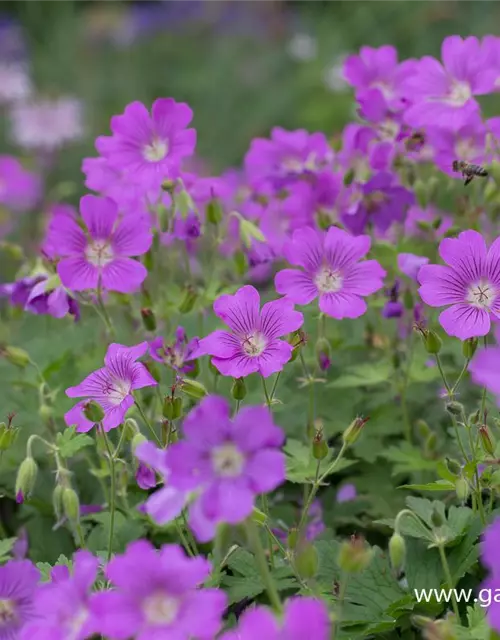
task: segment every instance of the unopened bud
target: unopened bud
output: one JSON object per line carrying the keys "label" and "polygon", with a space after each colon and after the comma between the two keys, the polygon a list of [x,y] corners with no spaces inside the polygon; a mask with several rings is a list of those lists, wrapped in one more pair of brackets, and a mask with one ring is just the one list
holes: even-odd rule
{"label": "unopened bud", "polygon": [[294,555],[294,565],[300,577],[305,580],[314,578],[317,572],[319,563],[318,554],[316,549],[309,541],[304,541],[300,543]]}
{"label": "unopened bud", "polygon": [[8,426],[3,421],[0,425],[0,452],[8,450],[14,443],[17,437],[19,431],[19,427]]}
{"label": "unopened bud", "polygon": [[183,408],[183,402],[182,398],[179,396],[174,398],[173,405],[174,410],[173,413],[173,420],[175,420],[181,417],[182,416]]}
{"label": "unopened bud", "polygon": [[373,550],[365,544],[364,539],[353,536],[351,540],[342,543],[339,551],[338,562],[339,567],[344,571],[348,573],[358,573],[364,570],[371,562],[373,555]]}
{"label": "unopened bud", "polygon": [[167,396],[164,398],[163,405],[162,414],[164,418],[168,420],[172,420],[173,418],[174,408],[173,403],[173,399],[171,396]]}
{"label": "unopened bud", "polygon": [[184,297],[179,306],[179,312],[183,314],[189,313],[193,308],[198,296],[195,290],[191,287],[187,287],[184,294]]}
{"label": "unopened bud", "polygon": [[426,455],[434,453],[436,449],[437,441],[437,437],[436,433],[432,432],[428,436],[425,442],[425,451]]}
{"label": "unopened bud", "polygon": [[316,222],[318,227],[322,230],[328,230],[332,225],[332,220],[326,211],[319,210],[316,215]]}
{"label": "unopened bud", "polygon": [[313,457],[317,460],[323,460],[328,454],[329,450],[328,445],[324,437],[323,432],[323,428],[321,427],[317,429],[313,439],[312,446],[312,451]]}
{"label": "unopened bud", "polygon": [[222,207],[218,199],[213,199],[207,204],[206,213],[207,218],[208,222],[214,225],[218,225],[221,221],[223,216],[223,212]]}
{"label": "unopened bud", "polygon": [[70,521],[75,523],[79,522],[80,516],[80,504],[78,496],[76,492],[70,487],[64,487],[62,493],[62,500],[63,510],[65,515]]}
{"label": "unopened bud", "polygon": [[431,431],[429,426],[424,420],[420,419],[416,421],[416,425],[419,435],[423,438],[427,438]]}
{"label": "unopened bud", "polygon": [[248,249],[251,247],[253,241],[255,240],[259,242],[265,243],[266,239],[262,232],[254,223],[249,220],[244,218],[240,214],[236,214],[240,222],[239,228],[240,238],[244,246]]}
{"label": "unopened bud", "polygon": [[442,345],[442,341],[438,334],[432,330],[428,329],[424,331],[423,336],[424,345],[428,353],[435,355],[439,353],[441,349]]}
{"label": "unopened bud", "polygon": [[141,433],[139,432],[140,433],[136,433],[132,439],[131,444],[131,450],[134,455],[137,448],[137,447],[145,442],[148,442],[147,438]]}
{"label": "unopened bud", "polygon": [[167,191],[165,192],[172,193],[175,189],[176,185],[176,181],[171,179],[167,179],[162,182],[161,186],[162,190]]}
{"label": "unopened bud", "polygon": [[22,462],[18,470],[15,487],[16,496],[20,494],[24,496],[29,496],[33,490],[35,485],[38,469],[37,463],[35,461],[31,456],[27,456]]}
{"label": "unopened bud", "polygon": [[260,510],[256,507],[254,507],[252,513],[251,517],[254,522],[260,526],[264,525],[267,521],[267,517],[265,513]]}
{"label": "unopened bud", "polygon": [[444,525],[445,521],[442,514],[435,505],[434,507],[431,514],[431,521],[433,526],[437,528],[438,528]]}
{"label": "unopened bud", "polygon": [[474,355],[477,349],[478,343],[478,337],[474,337],[466,340],[462,343],[462,349],[463,355],[466,359],[471,360]]}
{"label": "unopened bud", "polygon": [[287,538],[287,545],[289,549],[294,550],[296,549],[298,541],[298,530],[297,528],[293,528],[289,530]]}
{"label": "unopened bud", "polygon": [[103,420],[104,416],[104,411],[101,406],[96,402],[91,400],[84,403],[83,413],[86,418],[95,424],[99,423]]}
{"label": "unopened bud", "polygon": [[243,251],[239,250],[234,254],[234,263],[237,276],[244,276],[248,269],[248,260],[246,255]]}
{"label": "unopened bud", "polygon": [[322,337],[318,339],[315,347],[316,355],[319,366],[322,371],[326,371],[329,367],[331,363],[331,350],[329,341],[326,338]]}
{"label": "unopened bud", "polygon": [[245,397],[247,392],[244,378],[238,378],[234,380],[231,391],[232,397],[236,400],[243,400]]}
{"label": "unopened bud", "polygon": [[354,444],[358,439],[364,426],[369,419],[370,418],[356,417],[344,432],[343,435],[343,442],[348,445]]}
{"label": "unopened bud", "polygon": [[30,362],[30,358],[28,353],[23,349],[16,347],[6,345],[0,348],[0,353],[9,363],[21,368],[25,368]]}
{"label": "unopened bud", "polygon": [[445,408],[447,412],[454,416],[460,416],[464,413],[464,408],[462,404],[456,401],[451,401],[447,403],[446,404]]}
{"label": "unopened bud", "polygon": [[176,196],[176,203],[177,209],[183,219],[186,219],[190,212],[196,211],[196,208],[192,199],[189,193],[185,189],[181,189],[179,193]]}
{"label": "unopened bud", "polygon": [[455,460],[447,458],[446,460],[446,464],[448,469],[453,475],[458,476],[461,472],[462,466]]}
{"label": "unopened bud", "polygon": [[472,425],[476,425],[479,421],[481,415],[481,411],[478,409],[477,411],[469,415],[468,422]]}
{"label": "unopened bud", "polygon": [[495,446],[493,442],[492,437],[487,426],[483,424],[479,429],[479,433],[482,446],[485,452],[491,456],[494,456]]}
{"label": "unopened bud", "polygon": [[136,420],[132,418],[127,418],[124,423],[124,428],[126,432],[127,439],[133,439],[134,436],[138,433],[140,433],[140,430]]}
{"label": "unopened bud", "polygon": [[51,407],[45,403],[43,403],[39,408],[38,412],[43,421],[46,422],[52,418],[54,413],[52,407]]}
{"label": "unopened bud", "polygon": [[455,490],[457,497],[460,501],[464,503],[469,498],[470,489],[467,480],[463,477],[458,477],[455,483]]}
{"label": "unopened bud", "polygon": [[350,186],[354,180],[355,176],[355,170],[351,167],[344,175],[344,181],[343,179],[344,186]]}
{"label": "unopened bud", "polygon": [[395,532],[390,539],[389,544],[389,555],[391,563],[395,573],[399,575],[402,571],[404,566],[406,553],[406,546],[404,538],[400,534]]}
{"label": "unopened bud", "polygon": [[54,489],[52,496],[52,503],[57,522],[58,521],[61,520],[63,513],[63,506],[62,499],[63,487],[59,484],[57,484]]}
{"label": "unopened bud", "polygon": [[155,315],[152,309],[148,308],[142,308],[140,312],[143,324],[147,331],[155,331],[157,326],[156,319]]}
{"label": "unopened bud", "polygon": [[204,385],[198,381],[189,379],[184,379],[182,382],[180,387],[182,392],[191,397],[195,399],[200,399],[208,395],[208,392]]}

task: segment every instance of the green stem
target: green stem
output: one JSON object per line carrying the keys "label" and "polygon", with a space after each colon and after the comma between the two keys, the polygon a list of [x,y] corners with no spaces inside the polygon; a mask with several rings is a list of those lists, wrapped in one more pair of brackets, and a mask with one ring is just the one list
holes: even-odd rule
{"label": "green stem", "polygon": [[271,405],[271,400],[268,393],[267,388],[266,382],[264,377],[262,375],[261,377],[262,383],[265,397],[266,403],[269,409],[270,409]]}
{"label": "green stem", "polygon": [[175,519],[175,524],[181,541],[186,551],[190,557],[194,557],[195,555],[191,547],[183,530],[181,522],[180,523],[178,518]]}
{"label": "green stem", "polygon": [[115,518],[116,504],[116,478],[115,459],[111,449],[110,444],[101,422],[100,426],[107,453],[110,472],[111,487],[110,490],[110,524],[108,548],[107,561],[111,559],[113,543]]}
{"label": "green stem", "polygon": [[282,372],[280,370],[277,375],[274,382],[270,395],[271,403],[274,398],[274,397],[279,380]]}
{"label": "green stem", "polygon": [[275,584],[269,569],[262,544],[260,538],[259,532],[254,522],[249,517],[245,524],[248,540],[256,558],[257,565],[265,587],[271,604],[274,610],[278,613],[282,613],[282,604]]}
{"label": "green stem", "polygon": [[134,400],[137,408],[145,424],[152,435],[157,444],[162,447],[161,441],[147,417],[140,404],[136,398]]}
{"label": "green stem", "polygon": [[[271,537],[270,537],[268,532],[267,536],[268,540],[268,546],[269,558],[271,566],[274,570],[275,564],[273,550],[273,541]],[[270,518],[270,514],[268,502],[266,494],[262,494],[261,499],[262,509],[268,521]]]}
{"label": "green stem", "polygon": [[455,417],[456,416],[452,416],[452,422],[455,432],[457,440],[458,443],[465,461],[467,461],[468,457],[461,439],[460,433],[457,421]]}
{"label": "green stem", "polygon": [[[481,415],[484,422],[486,422],[485,412],[486,404],[486,398],[487,392],[486,385],[483,389],[482,399],[481,404]],[[486,350],[487,346],[487,336],[484,336],[483,341],[484,347]]]}
{"label": "green stem", "polygon": [[414,352],[415,342],[415,337],[412,332],[411,336],[406,368],[400,392],[401,404],[401,408],[403,416],[403,420],[405,427],[406,440],[411,444],[412,442],[412,426],[407,404],[407,392]]}
{"label": "green stem", "polygon": [[96,308],[98,311],[98,313],[103,321],[110,336],[113,338],[117,335],[113,324],[104,304],[102,297],[102,292],[100,286],[97,288],[96,297],[97,301]]}
{"label": "green stem", "polygon": [[191,530],[188,525],[187,520],[186,513],[187,512],[183,511],[181,516],[183,521],[187,537],[190,542],[190,543],[195,555],[199,555],[197,544],[193,535],[192,534]]}
{"label": "green stem", "polygon": [[437,365],[446,390],[449,397],[451,394],[451,390],[446,378],[445,374],[443,370],[439,354],[435,354],[436,360]]}
{"label": "green stem", "polygon": [[439,544],[438,548],[445,577],[448,584],[448,588],[452,594],[452,606],[455,614],[457,618],[457,623],[460,619],[460,616],[458,606],[453,588],[454,586],[446,556],[443,544]]}
{"label": "green stem", "polygon": [[470,359],[466,359],[466,360],[462,369],[455,383],[451,389],[450,394],[454,395],[463,377],[467,371],[470,361]]}
{"label": "green stem", "polygon": [[113,455],[114,458],[118,457],[118,455],[122,446],[126,433],[126,429],[124,425],[122,425],[121,430],[121,432],[119,440]]}

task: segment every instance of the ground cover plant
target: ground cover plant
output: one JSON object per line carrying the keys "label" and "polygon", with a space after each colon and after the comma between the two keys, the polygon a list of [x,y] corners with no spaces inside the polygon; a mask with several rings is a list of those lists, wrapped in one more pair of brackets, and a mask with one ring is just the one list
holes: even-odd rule
{"label": "ground cover plant", "polygon": [[26,70],[11,62],[1,100],[13,108],[12,133],[24,154],[0,156],[3,262],[16,265],[17,276],[2,283],[2,368],[9,380],[0,428],[0,639],[222,639],[494,639],[500,631],[500,522],[498,518],[500,357],[499,118],[485,116],[484,101],[499,91],[500,37],[444,38],[440,58],[399,59],[394,46],[364,47],[344,60],[341,71],[352,92],[355,117],[339,134],[274,127],[268,135],[250,140],[242,164],[211,176],[196,160],[197,136],[191,107],[175,95],[124,104],[95,141],[95,155],[80,159],[85,194],[78,201],[43,187],[55,156],[83,133],[78,106],[72,99],[24,102],[29,91]]}

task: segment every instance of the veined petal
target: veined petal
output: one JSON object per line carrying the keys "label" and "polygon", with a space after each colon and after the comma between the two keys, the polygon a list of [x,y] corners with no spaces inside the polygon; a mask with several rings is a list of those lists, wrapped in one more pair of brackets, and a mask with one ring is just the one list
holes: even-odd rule
{"label": "veined petal", "polygon": [[296,269],[285,269],[278,272],[275,277],[275,286],[278,293],[285,295],[297,304],[306,305],[316,298],[318,294],[317,288],[309,274]]}
{"label": "veined petal", "polygon": [[462,340],[474,337],[481,337],[488,334],[491,326],[490,316],[487,311],[465,303],[453,305],[439,315],[439,322],[448,335],[457,337]]}
{"label": "veined petal", "polygon": [[214,303],[214,313],[221,319],[238,335],[247,335],[256,329],[259,322],[260,300],[260,296],[257,290],[253,286],[247,285],[238,290],[234,295],[221,295]]}
{"label": "veined petal", "polygon": [[100,272],[98,268],[90,263],[83,257],[73,257],[65,258],[58,263],[57,270],[62,283],[66,288],[75,291],[81,291],[97,289],[98,285]]}
{"label": "veined petal", "polygon": [[81,198],[80,203],[80,212],[92,238],[95,240],[105,240],[110,237],[118,215],[118,206],[114,201],[108,198],[90,195],[86,195]]}
{"label": "veined petal", "polygon": [[261,313],[259,329],[267,339],[274,339],[295,331],[301,327],[304,321],[303,314],[295,310],[292,300],[284,298],[265,303]]}
{"label": "veined petal", "polygon": [[148,272],[144,265],[137,261],[127,257],[116,257],[102,268],[102,284],[103,288],[111,291],[116,291],[122,293],[131,293],[137,291],[144,280],[146,279]]}
{"label": "veined petal", "polygon": [[335,293],[328,293],[320,295],[319,304],[320,310],[327,315],[339,320],[345,318],[357,318],[363,315],[367,311],[367,306],[364,300],[357,295],[342,291]]}

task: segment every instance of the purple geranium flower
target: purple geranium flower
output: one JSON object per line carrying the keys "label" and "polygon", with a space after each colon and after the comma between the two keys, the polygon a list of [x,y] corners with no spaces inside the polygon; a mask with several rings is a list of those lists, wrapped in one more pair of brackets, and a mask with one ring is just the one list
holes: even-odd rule
{"label": "purple geranium flower", "polygon": [[469,369],[473,382],[486,388],[497,397],[497,402],[500,407],[500,370],[499,366],[500,358],[500,325],[496,325],[495,332],[497,342],[497,346],[491,346],[478,352],[470,364]]}
{"label": "purple geranium flower", "polygon": [[336,227],[332,227],[325,233],[319,232],[311,228],[306,228],[294,232],[292,241],[285,245],[284,253],[289,263],[302,267],[302,271],[291,269],[282,270],[276,275],[275,284],[278,292],[284,294],[297,304],[308,304],[319,295],[319,307],[322,312],[336,319],[361,317],[366,311],[367,307],[363,297],[378,291],[382,286],[385,272],[377,261],[372,260],[357,262],[369,252],[371,244],[370,236],[354,236]]}
{"label": "purple geranium flower", "polygon": [[156,490],[146,501],[144,510],[157,524],[164,525],[180,515],[186,505],[188,500],[188,496],[187,492],[179,490],[169,485],[169,479],[171,472],[167,465],[166,454],[166,450],[157,448],[153,443],[148,441],[141,444],[135,449],[135,455],[142,464],[146,465],[160,475],[163,485],[161,488]]}
{"label": "purple geranium flower", "polygon": [[352,501],[356,499],[357,495],[357,491],[355,485],[350,483],[344,485],[339,488],[336,495],[336,499],[338,503],[343,503]]}
{"label": "purple geranium flower", "polygon": [[388,172],[380,172],[374,176],[365,184],[361,188],[361,197],[354,212],[345,213],[342,218],[345,225],[351,232],[357,235],[363,233],[368,224],[373,224],[378,231],[385,233],[394,222],[403,222],[407,210],[415,201],[415,196],[411,191],[395,183],[395,176]]}
{"label": "purple geranium flower", "polygon": [[149,344],[149,349],[150,355],[155,361],[166,364],[176,371],[184,373],[188,373],[194,369],[194,361],[197,357],[195,353],[198,349],[199,343],[199,339],[196,337],[188,341],[184,328],[180,326],[176,330],[176,338],[174,344],[167,344],[162,337],[154,338]]}
{"label": "purple geranium flower", "polygon": [[487,335],[491,327],[490,314],[500,317],[500,238],[495,240],[488,251],[482,235],[472,229],[459,234],[458,238],[446,238],[440,243],[439,252],[446,265],[425,265],[419,270],[418,278],[421,285],[419,292],[423,302],[434,307],[452,305],[440,314],[439,321],[447,333],[463,340],[473,337]]}
{"label": "purple geranium flower", "polygon": [[440,126],[454,129],[460,126],[479,110],[479,105],[473,96],[490,93],[493,89],[497,73],[488,64],[477,37],[462,38],[458,36],[451,36],[444,39],[441,51],[443,63],[429,56],[425,56],[414,65],[413,72],[404,82],[404,90],[409,99],[413,103],[405,113],[405,121],[415,128],[431,126]]}
{"label": "purple geranium flower", "polygon": [[239,524],[252,513],[256,495],[272,491],[285,480],[285,456],[279,448],[284,440],[283,431],[273,423],[272,415],[265,406],[244,407],[231,421],[229,402],[221,397],[209,396],[191,411],[184,421],[183,426],[184,439],[170,446],[167,451],[166,461],[171,473],[169,480],[172,487],[182,491],[199,491],[199,495],[190,508],[190,524],[198,539],[203,542],[213,539],[218,523]]}
{"label": "purple geranium flower", "polygon": [[19,632],[23,625],[36,617],[33,600],[40,574],[34,565],[28,560],[12,560],[0,567],[0,640],[17,640]]}
{"label": "purple geranium flower", "polygon": [[9,156],[0,156],[0,204],[17,212],[23,212],[33,208],[39,200],[42,194],[42,184],[39,176],[26,170],[16,158]]}
{"label": "purple geranium flower", "polygon": [[241,288],[233,295],[222,295],[214,302],[214,313],[230,327],[231,333],[221,330],[217,330],[200,340],[197,355],[211,355],[214,366],[224,375],[237,378],[244,377],[258,371],[264,378],[280,370],[291,358],[293,349],[289,343],[278,338],[297,330],[303,323],[303,315],[294,309],[292,301],[283,298],[266,303],[260,312],[260,295],[254,287],[248,285]]}
{"label": "purple geranium flower", "polygon": [[187,558],[179,545],[165,545],[158,551],[149,542],[140,540],[130,544],[124,554],[116,556],[107,564],[106,575],[116,588],[112,591],[100,592],[94,596],[91,606],[93,613],[99,620],[99,632],[114,640],[124,640],[133,636],[139,640],[167,638],[177,639],[198,638],[202,640],[212,640],[220,629],[222,615],[226,606],[226,595],[221,589],[197,588],[204,583],[210,574],[210,563],[202,557]]}
{"label": "purple geranium flower", "polygon": [[177,103],[173,98],[159,98],[152,104],[151,115],[143,104],[137,101],[129,104],[122,115],[114,116],[111,120],[112,137],[97,137],[96,147],[100,154],[108,160],[110,167],[126,172],[129,178],[144,185],[144,187],[158,187],[164,179],[177,177],[182,160],[193,153],[196,145],[196,130],[186,128],[193,118],[193,112],[186,103]]}
{"label": "purple geranium flower", "polygon": [[269,640],[303,640],[309,638],[316,640],[327,640],[330,636],[330,627],[328,610],[325,604],[312,598],[300,597],[295,597],[287,600],[283,619],[279,623],[270,610],[262,606],[250,609],[243,614],[236,630],[228,632],[222,636],[220,640],[254,640],[258,638]]}
{"label": "purple geranium flower", "polygon": [[58,247],[59,254],[62,258],[57,267],[63,285],[74,291],[102,288],[108,290],[129,293],[137,290],[148,274],[146,268],[131,257],[144,254],[150,249],[152,238],[148,218],[129,216],[119,221],[117,204],[111,199],[88,195],[80,200],[80,211],[88,232],[88,236],[75,220],[66,215],[53,216],[49,228],[47,242]]}
{"label": "purple geranium flower", "polygon": [[[134,401],[132,390],[158,385],[145,366],[135,361],[145,354],[148,348],[147,341],[132,347],[127,347],[123,345],[114,343],[109,346],[104,361],[106,366],[92,373],[79,384],[66,390],[66,395],[73,398],[83,397],[96,402],[101,406],[105,414],[102,423],[104,430],[108,431],[123,423],[127,410],[133,405]],[[68,426],[76,425],[78,431],[88,431],[95,425],[83,415],[86,401],[81,401],[65,415],[65,421]]]}
{"label": "purple geranium flower", "polygon": [[399,253],[397,261],[399,270],[405,275],[414,281],[418,281],[417,277],[421,267],[429,263],[429,258],[409,253]]}
{"label": "purple geranium flower", "polygon": [[33,638],[40,640],[84,640],[94,634],[99,632],[99,621],[90,613],[89,602],[92,588],[96,579],[99,564],[99,560],[89,552],[81,550],[74,553],[72,572],[65,566],[55,566],[52,570],[50,583],[41,585],[37,590],[34,601],[37,618],[25,626],[19,640],[29,640]]}
{"label": "purple geranium flower", "polygon": [[0,285],[0,296],[8,296],[12,305],[21,307],[26,311],[35,314],[48,314],[60,319],[68,314],[75,316],[75,320],[79,320],[80,316],[79,304],[61,285],[58,277],[48,277],[45,273],[31,277],[23,278],[13,283]]}
{"label": "purple geranium flower", "polygon": [[154,470],[146,464],[142,462],[139,462],[135,475],[137,484],[140,488],[144,490],[148,490],[155,487],[157,483],[156,478],[156,474]]}
{"label": "purple geranium flower", "polygon": [[333,160],[333,152],[327,141],[326,136],[322,133],[310,133],[305,130],[287,131],[279,127],[272,128],[270,139],[254,138],[245,158],[245,168],[250,181],[255,186],[259,186],[262,182],[270,181],[275,188],[279,189],[303,174],[316,174],[330,166]]}

